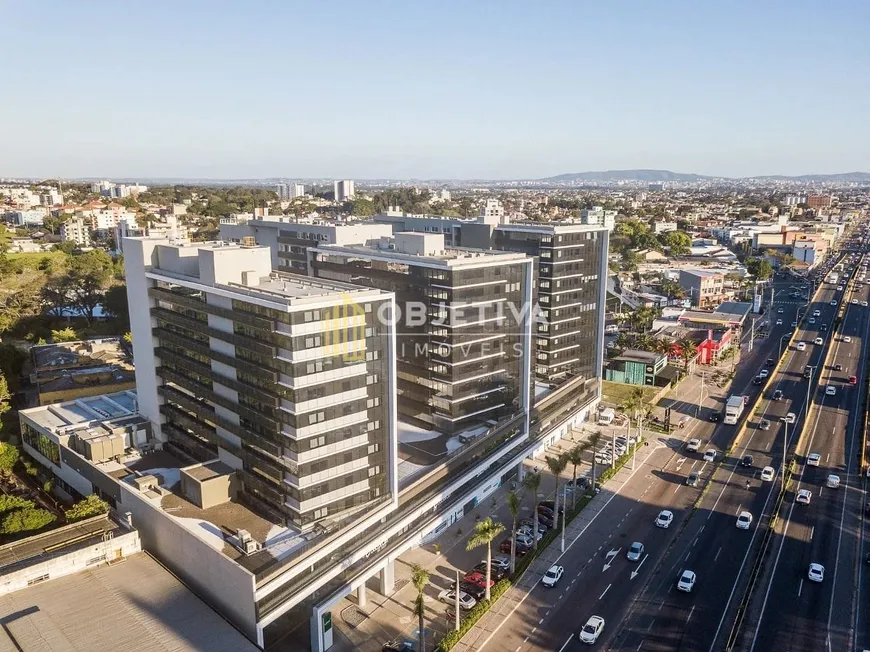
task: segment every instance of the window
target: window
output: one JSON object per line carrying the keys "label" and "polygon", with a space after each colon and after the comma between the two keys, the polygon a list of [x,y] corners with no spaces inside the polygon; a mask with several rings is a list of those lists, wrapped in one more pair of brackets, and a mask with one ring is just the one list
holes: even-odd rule
{"label": "window", "polygon": [[374,375],[368,375],[367,377],[366,384],[368,385],[377,384],[379,379],[377,374],[372,374]]}
{"label": "window", "polygon": [[328,511],[326,507],[324,507],[314,511],[314,519],[319,519],[323,518],[327,516]]}
{"label": "window", "polygon": [[370,408],[376,407],[380,405],[380,400],[379,396],[374,398],[368,399],[367,403],[367,407]]}
{"label": "window", "polygon": [[310,440],[310,448],[312,449],[326,445],[325,444],[325,436],[318,436],[320,437],[315,437]]}
{"label": "window", "polygon": [[309,425],[322,422],[325,420],[325,414],[322,410],[321,412],[309,414]]}
{"label": "window", "polygon": [[30,586],[40,583],[49,579],[49,574],[44,574],[42,575],[28,580],[27,585]]}

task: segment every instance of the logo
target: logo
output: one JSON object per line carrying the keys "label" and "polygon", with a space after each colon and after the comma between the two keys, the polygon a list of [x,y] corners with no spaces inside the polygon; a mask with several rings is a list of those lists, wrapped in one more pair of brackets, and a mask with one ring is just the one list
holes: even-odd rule
{"label": "logo", "polygon": [[355,362],[364,361],[366,357],[366,340],[365,336],[366,322],[366,316],[364,307],[352,299],[349,294],[343,293],[341,303],[322,311],[325,333],[324,345],[331,356],[341,356],[345,362]]}

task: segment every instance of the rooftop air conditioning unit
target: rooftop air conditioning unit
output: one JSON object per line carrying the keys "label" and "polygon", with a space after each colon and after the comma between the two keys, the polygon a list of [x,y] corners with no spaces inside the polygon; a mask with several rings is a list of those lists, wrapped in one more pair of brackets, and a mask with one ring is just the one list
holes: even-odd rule
{"label": "rooftop air conditioning unit", "polygon": [[253,554],[259,549],[259,545],[257,541],[253,539],[250,533],[246,530],[240,529],[237,533],[241,548],[245,554]]}

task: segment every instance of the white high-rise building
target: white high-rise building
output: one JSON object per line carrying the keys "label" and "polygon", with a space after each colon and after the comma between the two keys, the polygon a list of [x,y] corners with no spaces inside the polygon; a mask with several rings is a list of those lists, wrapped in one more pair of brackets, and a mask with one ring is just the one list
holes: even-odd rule
{"label": "white high-rise building", "polygon": [[613,210],[604,210],[601,206],[596,206],[590,209],[582,209],[580,213],[582,224],[603,226],[609,230],[614,229],[617,211]]}
{"label": "white high-rise building", "polygon": [[74,242],[77,246],[84,247],[91,246],[90,223],[81,217],[77,217],[69,220],[61,225],[60,230],[61,242]]}
{"label": "white high-rise building", "polygon": [[353,198],[355,194],[354,187],[354,180],[339,180],[334,182],[334,191],[335,201],[342,202]]}

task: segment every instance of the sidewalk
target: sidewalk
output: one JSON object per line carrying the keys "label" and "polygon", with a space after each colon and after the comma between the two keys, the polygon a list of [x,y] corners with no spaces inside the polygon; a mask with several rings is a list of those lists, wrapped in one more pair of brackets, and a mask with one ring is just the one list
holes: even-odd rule
{"label": "sidewalk", "polygon": [[[558,562],[562,555],[558,539],[552,543],[529,567],[516,584],[509,589],[488,613],[484,615],[453,649],[458,652],[470,652],[477,649],[487,641],[504,621],[508,619],[536,585],[549,567]],[[607,484],[607,490],[596,495],[572,522],[567,527],[565,533],[566,548],[564,554],[570,554],[572,545],[608,504],[620,491],[633,475],[632,464],[628,463]],[[639,447],[635,467],[640,472],[647,458],[664,445],[655,437],[649,446]]]}

